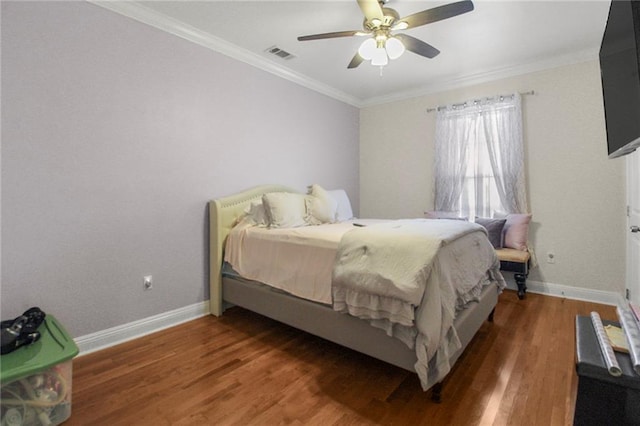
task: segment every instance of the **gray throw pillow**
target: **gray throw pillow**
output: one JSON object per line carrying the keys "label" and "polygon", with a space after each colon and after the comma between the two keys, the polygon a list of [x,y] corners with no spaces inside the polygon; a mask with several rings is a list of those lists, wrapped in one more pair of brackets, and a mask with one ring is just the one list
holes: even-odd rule
{"label": "gray throw pillow", "polygon": [[502,233],[504,226],[506,222],[506,219],[499,219],[485,218],[475,217],[475,223],[482,225],[486,229],[488,234],[488,238],[494,248],[498,249],[503,247],[502,237]]}

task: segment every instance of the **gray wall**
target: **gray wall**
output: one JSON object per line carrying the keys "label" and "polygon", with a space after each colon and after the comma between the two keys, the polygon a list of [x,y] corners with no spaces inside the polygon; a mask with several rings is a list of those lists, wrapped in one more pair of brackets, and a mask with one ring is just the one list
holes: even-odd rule
{"label": "gray wall", "polygon": [[[328,188],[346,188],[358,212],[359,110],[176,37],[85,2],[2,2],[2,268],[1,297],[2,319],[13,317],[34,304],[57,316],[75,338],[87,334],[203,301],[208,299],[207,200],[264,183],[281,183],[303,190],[308,184],[319,183]],[[142,276],[149,274],[154,276],[154,290],[142,291]]]}

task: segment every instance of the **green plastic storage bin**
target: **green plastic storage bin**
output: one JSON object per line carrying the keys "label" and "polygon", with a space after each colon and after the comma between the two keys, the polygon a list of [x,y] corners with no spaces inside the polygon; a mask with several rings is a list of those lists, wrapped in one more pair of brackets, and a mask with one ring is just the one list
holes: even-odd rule
{"label": "green plastic storage bin", "polygon": [[78,354],[78,347],[54,316],[47,314],[45,320],[38,330],[41,334],[41,338],[33,344],[19,348],[13,352],[0,356],[1,402],[1,426],[57,425],[68,419],[71,414],[72,372],[72,358]]}

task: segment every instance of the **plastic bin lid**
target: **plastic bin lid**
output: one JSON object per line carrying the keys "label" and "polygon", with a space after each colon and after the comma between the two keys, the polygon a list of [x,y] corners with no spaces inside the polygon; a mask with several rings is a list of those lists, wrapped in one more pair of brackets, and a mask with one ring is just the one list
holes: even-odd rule
{"label": "plastic bin lid", "polygon": [[33,344],[21,347],[10,353],[0,356],[0,381],[4,384],[23,377],[51,367],[68,360],[72,358],[78,354],[78,348],[74,341],[70,337],[62,325],[56,320],[54,316],[47,314],[43,323],[38,330],[41,334],[41,338]]}

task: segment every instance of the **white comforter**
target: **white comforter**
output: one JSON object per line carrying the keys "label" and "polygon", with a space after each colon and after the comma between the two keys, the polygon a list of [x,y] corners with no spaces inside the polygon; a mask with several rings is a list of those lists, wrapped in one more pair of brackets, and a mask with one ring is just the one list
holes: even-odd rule
{"label": "white comforter", "polygon": [[[467,294],[489,278],[496,279],[503,287],[504,283],[499,271],[499,262],[482,226],[463,221],[416,219],[403,220],[355,229],[348,232],[341,239],[334,269],[332,289],[334,310],[347,313],[370,321],[372,325],[386,330],[387,334],[397,337],[411,348],[415,346],[418,362],[415,367],[425,390],[446,375],[450,369],[449,357],[462,346],[453,325],[457,299]],[[472,247],[475,256],[462,256],[462,247]],[[451,245],[451,243],[464,238],[465,244]],[[427,362],[436,356],[430,370]],[[461,265],[471,262],[475,265]]]}
{"label": "white comforter", "polygon": [[[354,228],[351,222],[347,222],[295,228],[276,228],[270,229],[254,225],[248,222],[241,222],[230,231],[225,248],[225,259],[241,277],[264,283],[298,297],[329,305],[332,305],[331,286],[331,276],[339,243],[343,235]],[[358,221],[369,225],[386,222],[382,220],[369,219]]]}
{"label": "white comforter", "polygon": [[464,221],[416,219],[398,221],[353,229],[345,234],[340,241],[332,278],[332,288],[334,309],[367,319],[386,319],[393,323],[409,326],[414,326],[414,310],[422,300],[434,258],[442,245],[473,232],[485,232],[481,226]]}

